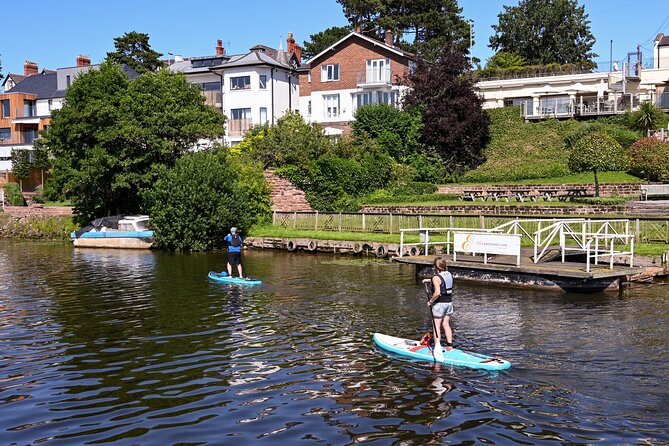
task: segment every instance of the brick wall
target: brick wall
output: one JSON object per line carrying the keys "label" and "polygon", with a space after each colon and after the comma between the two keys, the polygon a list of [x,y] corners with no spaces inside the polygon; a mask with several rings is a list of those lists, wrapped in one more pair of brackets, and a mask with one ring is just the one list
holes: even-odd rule
{"label": "brick wall", "polygon": [[421,214],[469,214],[498,215],[624,215],[626,206],[585,205],[581,206],[527,206],[501,205],[449,205],[427,206],[413,206],[409,205],[399,206],[381,206],[370,205],[363,206],[360,212],[367,213]]}
{"label": "brick wall", "polygon": [[[525,190],[529,189],[538,193],[547,190],[555,190],[564,191],[565,195],[567,189],[580,188],[586,188],[590,194],[595,194],[595,184],[532,184],[524,185],[512,184],[506,185],[502,184],[488,185],[484,184],[482,185],[459,185],[457,186],[443,185],[438,186],[437,193],[441,194],[460,195],[466,190],[488,191],[489,190],[507,190],[513,193],[514,190]],[[604,183],[600,185],[600,196],[604,197],[619,196],[639,196],[641,184],[636,183]]]}
{"label": "brick wall", "polygon": [[270,202],[273,211],[293,212],[306,211],[311,211],[313,210],[307,200],[304,192],[293,185],[289,180],[279,177],[273,171],[269,170],[265,172],[265,177],[271,189],[270,196]]}

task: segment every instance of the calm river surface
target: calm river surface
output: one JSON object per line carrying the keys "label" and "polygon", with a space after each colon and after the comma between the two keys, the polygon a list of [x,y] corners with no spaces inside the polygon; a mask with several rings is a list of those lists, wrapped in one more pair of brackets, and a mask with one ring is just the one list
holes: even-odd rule
{"label": "calm river surface", "polygon": [[374,331],[418,339],[430,326],[422,289],[414,282],[414,268],[370,259],[253,251],[245,254],[247,272],[266,280],[263,286],[244,288],[209,282],[206,272],[223,267],[223,252],[194,255],[104,250],[74,250],[67,244],[0,240],[0,445],[46,444],[63,445],[108,443],[149,445],[344,444],[406,445],[425,444],[669,444],[669,286],[638,287],[623,294],[576,295],[457,284],[455,327],[458,346],[510,359],[513,368],[496,373],[418,363],[385,354],[372,345]]}

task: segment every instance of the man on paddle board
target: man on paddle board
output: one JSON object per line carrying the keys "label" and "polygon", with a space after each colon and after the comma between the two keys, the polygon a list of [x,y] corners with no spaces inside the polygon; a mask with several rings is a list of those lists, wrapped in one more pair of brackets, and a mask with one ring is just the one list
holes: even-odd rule
{"label": "man on paddle board", "polygon": [[224,239],[228,245],[228,255],[227,268],[228,276],[232,278],[232,265],[236,265],[240,279],[243,279],[243,273],[241,261],[241,253],[243,238],[237,234],[237,227],[231,227],[230,232]]}
{"label": "man on paddle board", "polygon": [[439,342],[441,338],[441,330],[443,326],[445,336],[447,341],[445,345],[446,350],[453,350],[453,337],[450,325],[450,316],[454,312],[452,300],[453,282],[453,278],[447,267],[446,261],[441,257],[437,257],[434,261],[434,266],[437,273],[430,279],[424,279],[422,283],[431,283],[433,292],[428,302],[428,306],[430,306],[434,321],[435,333],[435,341]]}

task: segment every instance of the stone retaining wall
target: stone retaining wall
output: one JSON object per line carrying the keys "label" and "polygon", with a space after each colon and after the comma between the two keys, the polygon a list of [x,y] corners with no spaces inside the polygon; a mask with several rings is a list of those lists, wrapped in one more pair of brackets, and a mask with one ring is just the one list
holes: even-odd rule
{"label": "stone retaining wall", "polygon": [[4,212],[15,217],[40,216],[70,216],[73,214],[72,207],[62,206],[51,206],[47,207],[33,206],[5,206]]}
{"label": "stone retaining wall", "polygon": [[[457,195],[462,195],[464,190],[471,191],[507,190],[512,193],[516,190],[530,190],[539,194],[543,191],[548,190],[559,190],[566,194],[567,189],[582,188],[586,188],[589,194],[595,194],[595,184],[529,184],[525,185],[513,184],[483,184],[479,185],[439,185],[436,192],[440,194]],[[604,183],[600,185],[600,197],[625,196],[640,196],[641,184],[637,183]]]}
{"label": "stone retaining wall", "polygon": [[265,177],[271,189],[270,196],[271,207],[273,211],[282,212],[300,212],[302,211],[309,212],[313,211],[308,201],[304,192],[296,187],[288,180],[277,176],[271,169],[265,172]]}
{"label": "stone retaining wall", "polygon": [[367,213],[419,214],[472,214],[495,215],[592,215],[596,214],[603,215],[623,215],[625,211],[625,206],[599,205],[567,206],[545,206],[483,205],[451,205],[417,206],[408,205],[396,206],[388,206],[368,205],[362,207],[360,212]]}

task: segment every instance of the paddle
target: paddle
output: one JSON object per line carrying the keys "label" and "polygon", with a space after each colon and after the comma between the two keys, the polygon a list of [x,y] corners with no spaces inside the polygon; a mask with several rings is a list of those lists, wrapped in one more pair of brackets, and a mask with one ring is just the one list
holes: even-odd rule
{"label": "paddle", "polygon": [[[443,362],[444,358],[443,351],[442,347],[441,347],[439,339],[435,338],[434,341],[435,343],[433,351],[433,355],[436,362]],[[436,326],[434,322],[434,318],[432,312],[432,305],[429,306],[430,319],[432,323],[433,331],[436,335],[437,331]],[[429,290],[427,282],[425,286],[426,293],[428,297],[428,303],[432,296]]]}

